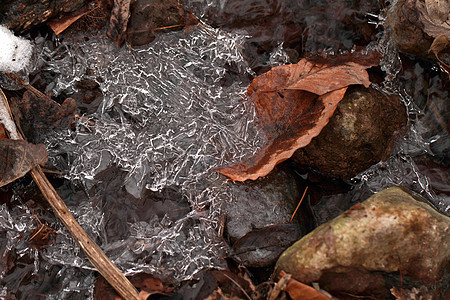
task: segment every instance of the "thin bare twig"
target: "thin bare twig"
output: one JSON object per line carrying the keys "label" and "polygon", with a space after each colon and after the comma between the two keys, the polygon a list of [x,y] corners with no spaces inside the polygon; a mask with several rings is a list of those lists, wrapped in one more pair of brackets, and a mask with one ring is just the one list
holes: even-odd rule
{"label": "thin bare twig", "polygon": [[289,222],[290,224],[293,220],[293,219],[297,212],[305,196],[308,189],[308,186],[307,186],[297,206],[293,214],[292,214],[291,218]]}

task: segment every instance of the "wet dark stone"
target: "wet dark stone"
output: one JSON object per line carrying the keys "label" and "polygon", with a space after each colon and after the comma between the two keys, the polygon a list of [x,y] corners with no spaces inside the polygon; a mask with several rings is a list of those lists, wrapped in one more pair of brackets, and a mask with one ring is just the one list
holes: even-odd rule
{"label": "wet dark stone", "polygon": [[239,239],[254,229],[263,228],[269,225],[288,223],[295,208],[304,190],[300,190],[297,184],[295,176],[292,172],[284,168],[278,167],[265,177],[257,179],[258,180],[231,184],[231,193],[235,196],[231,203],[225,203],[225,210],[227,214],[227,233],[232,243]]}
{"label": "wet dark stone", "polygon": [[273,225],[263,228],[253,230],[238,240],[233,246],[233,257],[242,264],[248,267],[265,267],[275,263],[278,258],[285,249],[301,238],[302,234],[298,223],[294,223],[290,224]]}
{"label": "wet dark stone", "polygon": [[292,158],[297,163],[314,167],[326,174],[334,174],[346,179],[353,177],[370,166],[388,157],[396,136],[396,132],[406,125],[406,115],[405,108],[398,97],[389,97],[373,89],[367,89],[359,86],[349,88],[344,98],[339,104],[333,116],[328,124],[317,137],[313,139],[309,145],[296,151]]}
{"label": "wet dark stone", "polygon": [[304,191],[299,186],[297,179],[293,172],[282,166],[278,166],[268,175],[257,180],[231,184],[231,191],[234,195],[232,203],[225,203],[225,209],[227,216],[226,230],[234,251],[234,257],[239,261],[250,267],[263,267],[272,264],[284,249],[294,242],[296,237],[300,237],[307,233],[310,227],[309,222],[302,207],[298,210],[296,217],[290,225],[289,221]]}

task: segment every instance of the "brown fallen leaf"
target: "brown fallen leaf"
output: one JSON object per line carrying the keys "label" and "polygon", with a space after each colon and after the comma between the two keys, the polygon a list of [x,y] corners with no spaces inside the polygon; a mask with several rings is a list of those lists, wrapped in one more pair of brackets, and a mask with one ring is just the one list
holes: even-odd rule
{"label": "brown fallen leaf", "polygon": [[25,175],[29,171],[36,166],[45,164],[47,160],[47,152],[45,146],[42,144],[34,145],[22,140],[0,139],[0,187],[5,185]]}
{"label": "brown fallen leaf", "polygon": [[31,246],[40,249],[42,246],[50,244],[54,242],[56,238],[56,230],[51,227],[41,222],[37,216],[35,216],[39,224],[39,226],[35,228],[31,231],[31,236],[28,240]]}
{"label": "brown fallen leaf", "polygon": [[122,45],[124,41],[126,36],[127,26],[130,15],[130,6],[131,0],[114,0],[114,4],[113,8],[111,12],[110,22],[109,26],[107,30],[107,36],[114,40],[118,46]]}
{"label": "brown fallen leaf", "polygon": [[367,68],[377,65],[380,57],[375,52],[363,55],[356,53],[325,58],[317,57],[302,60],[297,64],[278,66],[254,79],[247,90],[247,94],[254,102],[259,121],[268,140],[267,144],[253,157],[236,165],[219,169],[218,172],[236,181],[254,180],[269,173],[275,165],[291,157],[296,150],[309,144],[312,139],[317,136],[332,116],[337,105],[343,98],[348,86],[354,84],[361,84],[368,87],[370,83]]}
{"label": "brown fallen leaf", "polygon": [[446,49],[449,44],[449,42],[446,36],[444,35],[438,35],[440,36],[436,37],[431,45],[429,50],[428,53],[433,52],[435,55],[437,59],[439,59],[438,54],[445,49]]}
{"label": "brown fallen leaf", "polygon": [[3,125],[1,123],[0,126],[0,139],[6,139],[7,137],[5,129]]}
{"label": "brown fallen leaf", "polygon": [[[329,297],[310,286],[302,283],[294,279],[289,279],[284,290],[286,291],[293,300],[330,300],[330,297]],[[279,275],[281,279],[287,274],[282,270]]]}
{"label": "brown fallen leaf", "polygon": [[[12,119],[6,97],[0,88],[0,187],[5,185],[23,176],[34,167],[40,164],[44,164],[47,160],[47,153],[44,145],[34,145],[22,140],[15,140],[19,137],[14,125],[11,120]],[[8,136],[14,138],[9,140]]]}
{"label": "brown fallen leaf", "polygon": [[432,20],[436,23],[440,24],[446,21],[448,17],[450,9],[449,1],[447,0],[425,0],[425,2],[426,10],[431,20]]}
{"label": "brown fallen leaf", "polygon": [[51,130],[58,128],[66,128],[74,122],[75,114],[77,108],[76,101],[71,98],[67,98],[61,105],[47,96],[37,97],[32,93],[26,90],[22,98],[13,98],[11,101],[11,108],[16,118],[16,122],[20,127],[30,141],[38,141],[40,136]]}

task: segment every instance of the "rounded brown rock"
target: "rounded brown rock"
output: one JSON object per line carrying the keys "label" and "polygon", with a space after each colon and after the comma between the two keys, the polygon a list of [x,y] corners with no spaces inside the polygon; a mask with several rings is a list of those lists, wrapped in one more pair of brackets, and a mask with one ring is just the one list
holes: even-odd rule
{"label": "rounded brown rock", "polygon": [[345,179],[349,179],[374,164],[389,157],[397,132],[406,125],[406,109],[398,97],[389,97],[374,89],[356,86],[349,88],[343,99],[338,105],[328,124],[317,137],[313,139],[309,145],[296,151],[292,157],[293,160],[302,165],[312,166],[323,173],[339,175]]}

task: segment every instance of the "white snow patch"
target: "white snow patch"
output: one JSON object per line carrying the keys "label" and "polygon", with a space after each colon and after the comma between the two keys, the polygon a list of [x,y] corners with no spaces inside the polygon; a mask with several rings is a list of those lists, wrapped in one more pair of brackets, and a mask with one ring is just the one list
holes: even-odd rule
{"label": "white snow patch", "polygon": [[18,37],[6,27],[0,24],[0,71],[5,72],[17,72],[25,68],[28,64],[30,60],[32,53],[33,46],[32,46],[31,42],[21,37]]}

